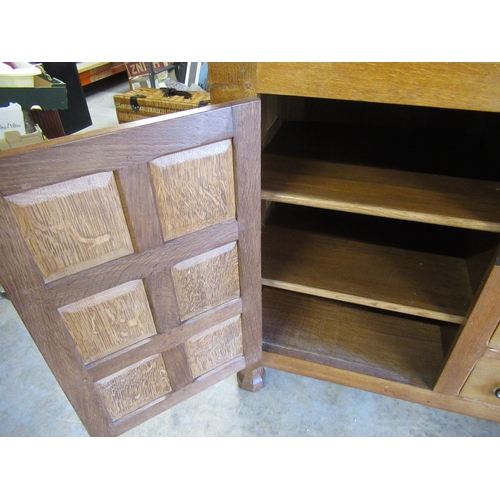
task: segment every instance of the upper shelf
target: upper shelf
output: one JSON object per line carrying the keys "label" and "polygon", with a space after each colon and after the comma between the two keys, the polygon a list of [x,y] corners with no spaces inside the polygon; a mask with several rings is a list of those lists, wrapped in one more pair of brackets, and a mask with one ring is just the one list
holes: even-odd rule
{"label": "upper shelf", "polygon": [[[457,177],[448,174],[456,170],[458,174],[485,176],[481,169],[483,165],[485,151],[477,151],[477,164],[474,164],[474,152],[464,152],[462,143],[448,150],[449,157],[434,152],[436,145],[417,139],[414,144],[409,143],[402,145],[397,137],[379,138],[367,135],[362,131],[344,133],[332,126],[316,130],[314,125],[303,123],[290,123],[285,125],[262,155],[262,198],[267,200],[428,223],[494,232],[500,232],[500,181]],[[428,171],[444,172],[448,175],[433,174]],[[487,164],[485,171],[496,168]]]}
{"label": "upper shelf", "polygon": [[[428,63],[424,62],[408,63],[395,62],[389,63],[337,63],[333,62],[315,63],[292,62],[288,63],[263,62],[246,64],[238,70],[240,75],[244,75],[257,93],[289,95],[372,102],[496,112],[500,112],[500,63]],[[212,84],[220,84],[215,77]],[[224,68],[226,80],[228,68]]]}

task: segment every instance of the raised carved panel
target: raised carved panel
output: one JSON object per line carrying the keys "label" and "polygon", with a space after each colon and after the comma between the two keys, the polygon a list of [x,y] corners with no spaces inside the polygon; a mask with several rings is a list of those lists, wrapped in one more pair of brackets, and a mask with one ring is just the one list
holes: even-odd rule
{"label": "raised carved panel", "polygon": [[131,345],[156,333],[155,327],[143,283],[139,280],[135,280],[110,289],[66,306],[59,309],[69,331],[85,363],[89,363]]}
{"label": "raised carved panel", "polygon": [[46,282],[52,281],[118,258],[134,252],[114,178],[112,172],[104,172],[13,195],[6,197],[18,219],[22,234]]}
{"label": "raised carved panel", "polygon": [[243,354],[241,317],[237,316],[226,321],[189,339],[186,343],[186,352],[188,357],[189,365],[193,378],[195,378],[228,362]]}
{"label": "raised carved panel", "polygon": [[184,321],[203,312],[240,296],[240,290],[237,243],[233,242],[180,263],[171,269],[181,320]]}
{"label": "raised carved panel", "polygon": [[234,219],[236,215],[232,145],[230,139],[158,158],[150,163],[153,185],[156,197],[164,241],[178,237],[227,220]]}
{"label": "raised carved panel", "polygon": [[170,382],[165,365],[161,356],[157,355],[146,359],[108,377],[97,382],[96,387],[111,417],[115,420],[126,415],[131,412],[140,408],[171,391]]}

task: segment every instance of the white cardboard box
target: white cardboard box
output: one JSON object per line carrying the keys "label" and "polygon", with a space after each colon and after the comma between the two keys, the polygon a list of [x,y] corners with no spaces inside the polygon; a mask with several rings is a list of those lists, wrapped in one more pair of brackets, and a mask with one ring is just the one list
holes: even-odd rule
{"label": "white cardboard box", "polygon": [[0,107],[0,139],[3,139],[5,132],[11,131],[13,130],[18,131],[21,135],[25,135],[26,133],[23,111],[21,105],[17,103],[10,103],[9,106],[4,107]]}

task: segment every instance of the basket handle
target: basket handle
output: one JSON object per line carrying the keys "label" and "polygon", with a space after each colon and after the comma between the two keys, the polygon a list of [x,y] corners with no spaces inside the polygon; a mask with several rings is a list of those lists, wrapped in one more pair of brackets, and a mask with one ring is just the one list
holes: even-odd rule
{"label": "basket handle", "polygon": [[161,88],[162,91],[164,95],[164,97],[177,96],[184,96],[185,99],[190,99],[192,98],[192,94],[186,91],[183,91],[172,88]]}

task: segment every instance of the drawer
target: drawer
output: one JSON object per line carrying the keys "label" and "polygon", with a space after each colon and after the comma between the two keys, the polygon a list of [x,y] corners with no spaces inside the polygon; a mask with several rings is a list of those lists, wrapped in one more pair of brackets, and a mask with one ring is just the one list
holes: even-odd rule
{"label": "drawer", "polygon": [[489,343],[489,347],[493,349],[500,349],[500,324],[496,329]]}
{"label": "drawer", "polygon": [[[460,396],[467,399],[474,400],[486,403],[500,406],[500,355],[492,351],[487,351],[476,365],[461,391]],[[496,395],[496,391],[498,391],[499,396]]]}

